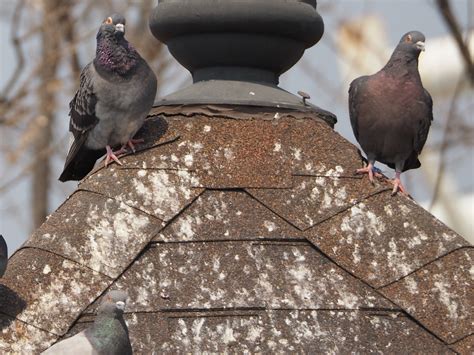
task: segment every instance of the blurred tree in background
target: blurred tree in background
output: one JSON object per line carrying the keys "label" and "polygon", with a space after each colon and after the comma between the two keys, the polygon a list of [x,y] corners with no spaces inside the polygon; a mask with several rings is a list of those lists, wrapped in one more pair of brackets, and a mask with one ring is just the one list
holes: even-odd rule
{"label": "blurred tree in background", "polygon": [[[53,160],[64,161],[67,150],[68,103],[77,87],[80,71],[93,57],[95,42],[95,35],[103,19],[108,16],[111,8],[127,17],[127,38],[137,49],[155,71],[158,78],[158,90],[164,86],[163,82],[168,80],[170,75],[184,79],[184,73],[170,73],[172,59],[164,49],[163,45],[152,36],[148,28],[148,18],[152,9],[156,4],[156,0],[133,1],[53,0],[21,0],[14,3],[13,17],[6,20],[10,22],[11,40],[15,49],[16,67],[9,77],[4,87],[0,89],[0,124],[2,128],[2,152],[9,164],[17,168],[5,167],[5,174],[0,184],[0,195],[24,179],[30,179],[30,214],[33,228],[39,226],[51,211],[49,203],[52,187],[57,179],[58,169],[53,169]],[[88,56],[81,57],[80,52],[87,52]],[[7,218],[7,214],[3,214],[2,218]]]}
{"label": "blurred tree in background", "polygon": [[[155,71],[158,79],[158,97],[184,86],[191,76],[168,54],[167,49],[152,36],[148,27],[148,18],[157,0],[1,0],[0,25],[9,31],[9,39],[14,49],[13,65],[8,65],[3,57],[1,67],[9,69],[2,73],[0,92],[0,231],[8,237],[8,233],[3,228],[7,219],[12,220],[18,230],[17,238],[26,239],[30,230],[39,226],[67,195],[76,187],[75,183],[60,184],[57,180],[67,153],[68,139],[68,104],[78,86],[80,70],[92,59],[95,52],[95,36],[102,20],[113,12],[121,13],[127,18],[126,37],[137,49]],[[474,125],[470,117],[474,104],[456,89],[450,89],[452,93],[449,99],[434,98],[436,104],[442,102],[435,113],[435,121],[425,151],[438,153],[438,160],[422,159],[425,171],[430,168],[435,176],[429,186],[427,207],[431,208],[442,195],[438,191],[446,171],[452,170],[450,151],[472,152],[474,136]],[[295,67],[282,80],[284,88],[294,92],[300,89],[310,92],[314,103],[338,114],[339,122],[336,128],[348,139],[354,142],[348,123],[347,104],[347,83],[355,77],[354,73],[341,78],[335,77],[334,71],[327,70],[320,58],[316,58],[311,49]],[[367,57],[347,58],[342,53],[348,49],[348,40],[338,43],[341,28],[345,30],[346,38],[362,43],[363,49],[385,60],[381,44],[388,45],[375,30],[374,40],[365,41],[362,32],[367,29],[368,23],[366,19],[356,25],[347,25],[354,15],[345,8],[356,0],[320,0],[317,7],[326,24],[326,34],[313,51],[327,50],[326,61],[334,67],[336,61],[344,61],[347,67],[354,68],[358,59],[369,64]],[[460,26],[459,13],[455,14],[450,7],[453,3],[446,0],[386,1],[392,5],[401,3],[413,9],[420,4],[429,5],[437,13],[439,24],[454,38],[464,59],[466,78],[473,78],[472,53],[466,45],[465,30],[473,26]],[[357,0],[358,5],[364,6],[368,15],[376,2],[368,0]],[[313,92],[297,86],[309,79],[314,85]],[[467,17],[472,10],[472,0],[463,0],[467,7]],[[26,203],[23,193],[28,186],[28,196],[30,202]],[[373,72],[367,71],[361,74],[370,74],[379,69],[375,64]],[[472,155],[460,163],[472,162]],[[474,189],[471,183],[467,185],[471,195]],[[413,192],[417,200],[426,197]],[[355,53],[360,55],[361,47],[355,47]],[[416,189],[424,189],[418,180]],[[415,190],[408,180],[410,192]],[[427,52],[431,49],[427,38]],[[450,201],[440,201],[448,206]],[[458,211],[452,211],[453,219]],[[472,95],[472,87],[467,95]],[[406,31],[419,28],[406,28]],[[401,37],[402,31],[395,36]]]}

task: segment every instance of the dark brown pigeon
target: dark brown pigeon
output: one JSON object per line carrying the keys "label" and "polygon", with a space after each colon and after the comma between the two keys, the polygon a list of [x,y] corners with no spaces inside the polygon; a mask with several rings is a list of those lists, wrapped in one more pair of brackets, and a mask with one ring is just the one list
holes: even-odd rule
{"label": "dark brown pigeon", "polygon": [[418,168],[421,164],[418,158],[426,141],[433,116],[432,111],[433,102],[430,95],[423,87],[418,70],[418,59],[420,52],[424,50],[425,38],[423,34],[417,31],[412,31],[404,34],[387,64],[375,75],[358,77],[350,84],[349,93],[349,107],[351,123],[355,137],[367,156],[368,164],[366,168],[358,169],[356,174],[368,173],[369,179],[373,182],[375,160],[395,169],[396,173],[395,178],[392,182],[394,186],[392,194],[396,194],[399,189],[403,194],[407,193],[400,180],[401,173],[407,170]]}

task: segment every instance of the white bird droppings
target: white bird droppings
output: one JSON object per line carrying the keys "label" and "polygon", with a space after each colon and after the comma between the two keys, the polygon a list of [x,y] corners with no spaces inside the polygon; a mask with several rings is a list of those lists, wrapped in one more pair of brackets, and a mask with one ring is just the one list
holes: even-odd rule
{"label": "white bird droppings", "polygon": [[46,264],[43,269],[43,274],[49,274],[51,271],[51,269],[49,265],[47,264]]}

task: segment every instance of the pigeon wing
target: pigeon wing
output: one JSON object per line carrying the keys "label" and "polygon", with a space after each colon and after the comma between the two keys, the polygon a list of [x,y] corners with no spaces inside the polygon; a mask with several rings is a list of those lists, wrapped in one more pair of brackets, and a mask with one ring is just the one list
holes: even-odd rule
{"label": "pigeon wing", "polygon": [[358,126],[359,104],[361,100],[360,93],[363,89],[365,87],[368,76],[362,76],[352,81],[349,88],[349,111],[351,124],[353,131],[355,137],[358,142],[359,138]]}
{"label": "pigeon wing", "polygon": [[[433,103],[432,99],[430,95],[424,88],[424,96],[422,101],[419,101],[420,105],[419,117],[420,117],[418,125],[416,128],[416,133],[414,137],[413,144],[413,150],[409,157],[406,160],[402,169],[402,173],[407,170],[419,168],[422,165],[418,158],[422,150],[427,139],[431,123],[433,119],[433,110],[432,112]],[[395,164],[388,163],[387,165],[392,168],[395,168]]]}
{"label": "pigeon wing", "polygon": [[84,135],[97,124],[98,120],[95,114],[95,109],[97,101],[97,98],[94,92],[92,78],[94,74],[92,61],[82,70],[80,77],[80,85],[74,97],[69,104],[70,112],[69,111],[70,119],[70,124],[69,129],[73,134],[76,139],[81,136]]}
{"label": "pigeon wing", "polygon": [[74,97],[69,104],[70,110],[69,114],[70,120],[69,131],[74,135],[74,140],[69,150],[66,160],[64,169],[59,179],[60,181],[79,180],[83,178],[93,167],[97,159],[104,154],[103,150],[93,150],[87,149],[84,145],[90,130],[94,128],[98,122],[95,110],[97,102],[97,97],[94,92],[94,88],[92,79],[94,74],[93,64],[89,63],[83,70],[80,77],[80,85]]}
{"label": "pigeon wing", "polygon": [[97,355],[98,353],[93,347],[91,343],[87,337],[85,331],[85,330],[71,337],[57,343],[52,346],[41,354],[44,355],[77,354],[86,355]]}
{"label": "pigeon wing", "polygon": [[433,102],[431,96],[425,88],[424,92],[425,96],[425,100],[422,101],[424,111],[422,119],[421,119],[417,134],[414,141],[414,149],[419,155],[422,150],[427,139],[428,134],[431,123],[433,119]]}

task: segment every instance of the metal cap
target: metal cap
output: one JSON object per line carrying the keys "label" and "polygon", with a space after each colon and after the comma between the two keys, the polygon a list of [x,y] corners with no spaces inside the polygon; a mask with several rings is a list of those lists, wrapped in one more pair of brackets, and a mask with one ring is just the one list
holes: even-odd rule
{"label": "metal cap", "polygon": [[316,0],[161,0],[151,15],[150,28],[155,37],[167,45],[172,55],[186,68],[192,73],[194,85],[165,97],[159,104],[194,103],[215,103],[293,107],[308,109],[300,98],[278,88],[279,76],[293,66],[301,57],[305,50],[319,41],[324,31],[324,27],[322,19],[316,10]]}

